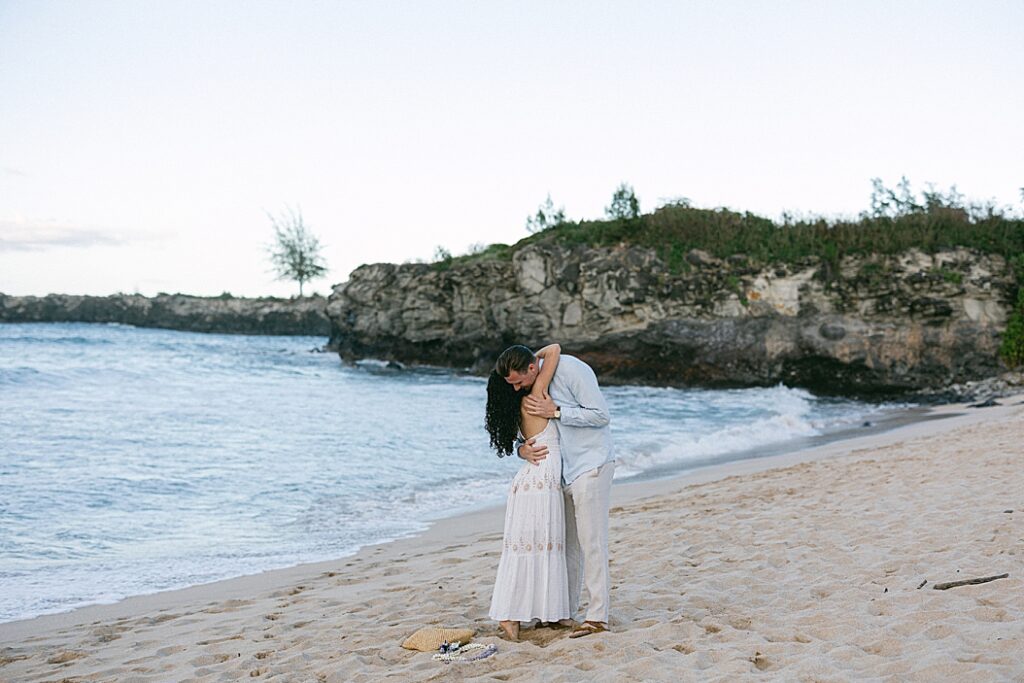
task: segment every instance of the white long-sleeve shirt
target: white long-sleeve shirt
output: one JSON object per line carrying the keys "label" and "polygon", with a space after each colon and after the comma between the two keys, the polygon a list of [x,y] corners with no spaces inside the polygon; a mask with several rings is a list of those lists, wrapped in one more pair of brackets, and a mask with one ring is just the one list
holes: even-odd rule
{"label": "white long-sleeve shirt", "polygon": [[561,419],[555,420],[559,434],[562,463],[562,479],[564,485],[568,485],[581,475],[615,459],[609,423],[610,417],[606,401],[598,385],[595,373],[586,363],[572,356],[561,355],[558,366],[547,391],[561,411]]}

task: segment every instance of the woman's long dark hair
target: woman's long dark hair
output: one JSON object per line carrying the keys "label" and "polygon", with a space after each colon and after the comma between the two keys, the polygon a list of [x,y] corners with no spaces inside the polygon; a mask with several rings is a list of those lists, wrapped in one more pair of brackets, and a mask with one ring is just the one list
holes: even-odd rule
{"label": "woman's long dark hair", "polygon": [[496,371],[492,371],[488,379],[485,427],[489,435],[491,447],[495,449],[500,458],[512,454],[514,443],[519,431],[521,418],[520,407],[524,392],[518,392]]}

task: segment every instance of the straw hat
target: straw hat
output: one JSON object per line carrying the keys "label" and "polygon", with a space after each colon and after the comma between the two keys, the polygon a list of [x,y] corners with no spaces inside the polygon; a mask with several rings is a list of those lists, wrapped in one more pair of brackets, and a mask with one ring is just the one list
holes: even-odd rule
{"label": "straw hat", "polygon": [[457,641],[464,644],[472,638],[475,632],[471,629],[461,628],[427,627],[420,629],[406,639],[402,644],[402,648],[427,652],[436,652],[443,642],[453,643]]}

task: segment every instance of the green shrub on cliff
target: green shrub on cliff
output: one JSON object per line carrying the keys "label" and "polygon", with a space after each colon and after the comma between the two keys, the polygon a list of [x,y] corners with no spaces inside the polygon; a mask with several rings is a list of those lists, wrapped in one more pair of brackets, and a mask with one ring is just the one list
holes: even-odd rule
{"label": "green shrub on cliff", "polygon": [[624,182],[618,186],[613,194],[612,202],[605,210],[606,217],[610,220],[631,221],[640,218],[640,205],[632,186]]}
{"label": "green shrub on cliff", "polygon": [[[690,269],[685,257],[691,249],[700,249],[722,259],[741,253],[755,264],[794,263],[812,257],[822,261],[826,280],[838,278],[840,260],[847,255],[896,254],[914,248],[931,253],[948,248],[965,247],[1011,259],[1024,253],[1024,219],[989,202],[968,202],[955,187],[943,192],[930,187],[919,195],[913,192],[909,182],[904,177],[894,190],[886,187],[879,179],[874,179],[869,209],[856,218],[834,220],[811,215],[798,218],[786,213],[780,222],[749,212],[739,212],[724,208],[708,209],[694,208],[689,199],[677,199],[647,214],[633,215],[635,193],[625,184],[616,191],[615,217],[604,220],[567,221],[562,209],[555,209],[550,197],[527,222],[532,234],[512,246],[494,244],[481,251],[454,258],[454,264],[489,259],[510,259],[519,248],[538,243],[599,246],[634,245],[654,248],[673,273]],[[962,277],[958,272],[941,273],[952,284]],[[1018,281],[1024,282],[1024,267],[1016,269]]]}
{"label": "green shrub on cliff", "polygon": [[1024,287],[1019,287],[1016,307],[1010,316],[1003,337],[1000,349],[1000,356],[1009,368],[1017,368],[1024,365]]}
{"label": "green shrub on cliff", "polygon": [[435,248],[433,267],[434,266],[435,270],[446,270],[450,268],[453,262],[452,252],[443,246],[439,245]]}
{"label": "green shrub on cliff", "polygon": [[561,225],[566,220],[564,206],[556,209],[549,193],[544,203],[539,206],[536,213],[527,217],[526,222],[527,231],[532,234],[543,232]]}
{"label": "green shrub on cliff", "polygon": [[947,193],[930,188],[917,197],[904,177],[895,190],[874,179],[870,209],[857,218],[834,220],[811,216],[795,220],[787,215],[782,223],[748,212],[739,212],[724,208],[706,209],[692,207],[688,201],[671,203],[629,222],[620,219],[568,222],[520,241],[513,249],[539,242],[612,246],[623,243],[654,247],[667,263],[681,262],[680,255],[691,249],[702,249],[722,259],[740,253],[762,263],[798,261],[813,256],[835,264],[845,255],[896,254],[915,247],[929,253],[958,246],[1011,257],[1024,252],[1024,219],[1013,216],[992,202],[967,202],[954,186]]}

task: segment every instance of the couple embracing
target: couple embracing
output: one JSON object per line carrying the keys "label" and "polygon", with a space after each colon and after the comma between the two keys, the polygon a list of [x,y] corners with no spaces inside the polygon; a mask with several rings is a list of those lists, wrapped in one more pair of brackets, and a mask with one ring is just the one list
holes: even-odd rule
{"label": "couple embracing", "polygon": [[[516,452],[525,462],[510,485],[506,510],[503,544],[489,615],[499,623],[506,637],[518,641],[520,624],[534,620],[571,627],[570,638],[607,631],[609,614],[608,517],[614,461],[607,406],[591,367],[575,357],[563,354],[556,343],[534,352],[524,346],[512,346],[500,354],[488,383],[485,425],[493,448],[502,456]],[[575,624],[583,585],[587,591],[587,608],[583,623]]]}

